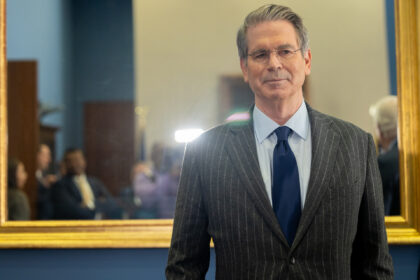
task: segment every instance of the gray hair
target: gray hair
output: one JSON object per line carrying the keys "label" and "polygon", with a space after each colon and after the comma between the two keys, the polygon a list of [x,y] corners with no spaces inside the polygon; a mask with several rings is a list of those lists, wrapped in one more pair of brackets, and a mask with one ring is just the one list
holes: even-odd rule
{"label": "gray hair", "polygon": [[378,128],[381,132],[386,138],[391,138],[395,137],[397,133],[398,115],[397,97],[392,95],[383,98],[369,108],[369,112]]}
{"label": "gray hair", "polygon": [[237,44],[239,56],[242,59],[246,59],[248,55],[248,47],[246,35],[248,28],[256,25],[260,23],[270,21],[285,20],[291,23],[294,27],[298,36],[298,42],[300,46],[302,55],[306,52],[309,47],[309,40],[306,28],[304,27],[303,22],[300,16],[293,12],[290,8],[283,6],[273,4],[269,4],[263,6],[248,14],[243,23],[239,29],[237,35]]}

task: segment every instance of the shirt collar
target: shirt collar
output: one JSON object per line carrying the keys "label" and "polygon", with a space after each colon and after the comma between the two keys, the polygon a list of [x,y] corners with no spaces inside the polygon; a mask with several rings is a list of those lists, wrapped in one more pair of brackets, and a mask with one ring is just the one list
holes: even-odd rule
{"label": "shirt collar", "polygon": [[74,180],[81,180],[79,181],[83,180],[87,180],[86,174],[84,173],[83,173],[79,175],[74,175]]}
{"label": "shirt collar", "polygon": [[388,152],[396,145],[397,145],[397,139],[394,139],[389,145],[387,149],[380,148],[379,152],[381,153],[379,154],[384,154]]}
{"label": "shirt collar", "polygon": [[[266,138],[270,136],[273,131],[280,126],[266,115],[256,106],[254,106],[253,115],[254,130],[257,138],[257,141],[261,144]],[[309,121],[309,117],[307,109],[305,102],[303,102],[299,108],[293,116],[283,125],[288,127],[301,138],[305,141],[307,139],[310,127]]]}

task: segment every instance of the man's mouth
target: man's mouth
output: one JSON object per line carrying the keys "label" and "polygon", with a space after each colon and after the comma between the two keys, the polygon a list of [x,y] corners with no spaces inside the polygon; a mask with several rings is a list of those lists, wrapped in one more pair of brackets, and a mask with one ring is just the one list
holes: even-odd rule
{"label": "man's mouth", "polygon": [[263,82],[268,83],[273,83],[278,82],[285,81],[288,79],[270,79],[266,80]]}

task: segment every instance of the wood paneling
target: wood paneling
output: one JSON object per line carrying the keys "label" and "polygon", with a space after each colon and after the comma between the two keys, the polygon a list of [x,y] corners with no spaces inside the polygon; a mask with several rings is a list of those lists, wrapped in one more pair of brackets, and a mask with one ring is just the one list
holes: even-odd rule
{"label": "wood paneling", "polygon": [[37,185],[35,176],[36,166],[36,153],[39,141],[39,124],[37,114],[37,107],[38,103],[37,96],[37,65],[36,61],[9,61],[8,64],[8,149],[8,156],[16,158],[22,161],[28,174],[28,180],[25,187],[25,191],[28,195],[31,207],[31,216],[35,218],[36,214]]}
{"label": "wood paneling", "polygon": [[219,83],[218,118],[219,123],[223,123],[230,115],[239,111],[243,112],[248,110],[250,106],[254,103],[254,95],[247,83],[244,82],[242,75],[225,75],[220,77]]}
{"label": "wood paneling", "polygon": [[87,161],[87,173],[100,179],[114,196],[118,195],[123,187],[130,185],[130,174],[131,168],[134,162],[134,107],[133,102],[118,101],[116,102],[99,102],[85,103],[84,108],[84,145]]}

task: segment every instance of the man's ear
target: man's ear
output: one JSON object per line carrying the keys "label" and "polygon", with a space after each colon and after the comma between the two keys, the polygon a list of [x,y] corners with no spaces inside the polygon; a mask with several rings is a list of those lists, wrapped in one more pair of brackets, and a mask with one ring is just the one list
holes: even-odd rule
{"label": "man's ear", "polygon": [[311,71],[311,60],[312,58],[311,51],[312,50],[308,49],[305,54],[304,56],[305,64],[305,75],[309,75]]}
{"label": "man's ear", "polygon": [[247,84],[248,82],[248,72],[247,63],[246,59],[241,58],[240,60],[240,64],[243,75],[244,80]]}

